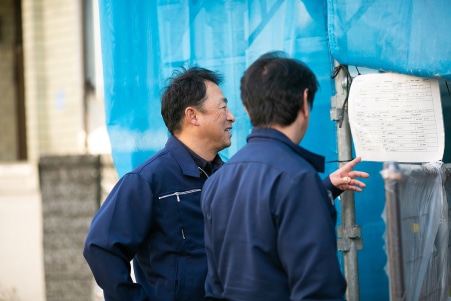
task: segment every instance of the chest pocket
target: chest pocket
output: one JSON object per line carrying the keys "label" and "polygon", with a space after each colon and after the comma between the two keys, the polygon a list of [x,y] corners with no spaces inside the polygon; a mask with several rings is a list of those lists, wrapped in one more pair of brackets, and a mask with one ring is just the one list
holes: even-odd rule
{"label": "chest pocket", "polygon": [[203,217],[200,205],[200,201],[201,189],[191,189],[189,190],[179,191],[172,193],[163,195],[158,198],[159,202],[160,216],[162,218],[161,225],[165,225],[163,230],[175,244],[176,249],[195,249],[204,247],[204,235],[203,237],[204,226]]}

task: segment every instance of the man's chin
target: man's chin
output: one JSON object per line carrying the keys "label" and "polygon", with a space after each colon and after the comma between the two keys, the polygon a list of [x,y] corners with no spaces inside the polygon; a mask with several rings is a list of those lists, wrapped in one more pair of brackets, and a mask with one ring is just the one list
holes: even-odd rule
{"label": "man's chin", "polygon": [[222,149],[221,150],[225,149],[231,146],[231,143],[232,145],[230,138],[228,141],[224,143]]}

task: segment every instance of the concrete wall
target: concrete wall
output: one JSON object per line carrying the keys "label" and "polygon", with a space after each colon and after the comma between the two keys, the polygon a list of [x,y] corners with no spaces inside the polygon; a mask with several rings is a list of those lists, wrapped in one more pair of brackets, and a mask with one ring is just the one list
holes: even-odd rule
{"label": "concrete wall", "polygon": [[73,156],[46,156],[41,159],[38,168],[34,164],[24,163],[4,164],[0,166],[0,301],[86,301],[103,300],[102,292],[95,283],[89,268],[82,255],[84,240],[93,216],[118,179],[111,157],[107,155],[77,155]]}
{"label": "concrete wall", "polygon": [[37,168],[33,165],[25,163],[7,164],[0,165],[0,300],[15,301],[44,301],[45,297],[42,237],[41,198],[39,191],[38,176]]}
{"label": "concrete wall", "polygon": [[118,180],[111,160],[107,157],[96,155],[77,155],[75,156],[48,156],[40,158],[39,167],[40,183],[42,198],[43,228],[46,297],[46,301],[89,301],[94,299],[96,290],[91,272],[82,255],[84,241],[93,216],[99,207],[102,200],[111,189],[112,185]]}

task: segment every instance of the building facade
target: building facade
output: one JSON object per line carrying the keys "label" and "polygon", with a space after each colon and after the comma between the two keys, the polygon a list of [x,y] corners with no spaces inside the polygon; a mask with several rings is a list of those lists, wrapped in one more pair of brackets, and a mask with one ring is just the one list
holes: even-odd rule
{"label": "building facade", "polygon": [[[0,0],[0,176],[0,273],[0,300],[41,301],[48,300],[71,300],[71,298],[49,296],[49,287],[46,283],[46,266],[64,259],[45,256],[43,247],[49,243],[44,236],[44,230],[49,221],[44,221],[42,204],[46,204],[41,191],[39,169],[41,158],[66,157],[92,156],[98,154],[109,157],[110,147],[105,125],[97,3],[93,0],[72,1],[58,0]],[[84,221],[82,226],[81,233],[89,225]],[[67,264],[65,270],[77,269]],[[82,256],[81,252],[75,251],[75,256]]]}

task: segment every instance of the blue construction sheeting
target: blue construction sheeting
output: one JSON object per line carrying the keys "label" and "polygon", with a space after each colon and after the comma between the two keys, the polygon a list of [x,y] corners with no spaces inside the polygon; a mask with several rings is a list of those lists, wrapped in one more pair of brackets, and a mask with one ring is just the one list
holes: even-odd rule
{"label": "blue construction sheeting", "polygon": [[[445,0],[434,1],[434,6],[425,1],[412,1],[408,3],[385,0],[380,1],[256,0],[188,1],[180,0],[136,1],[105,0],[99,1],[100,11],[102,56],[104,67],[106,119],[116,169],[121,176],[163,147],[168,134],[160,114],[160,96],[166,80],[176,68],[195,64],[221,72],[225,77],[223,91],[236,118],[231,147],[220,153],[225,161],[244,145],[251,126],[240,100],[239,81],[246,67],[260,55],[271,50],[283,50],[308,64],[317,75],[321,86],[316,98],[308,133],[301,145],[327,157],[326,174],[337,168],[337,142],[335,122],[330,120],[330,97],[335,94],[334,83],[330,77],[335,58],[339,63],[429,77],[451,78],[451,40],[445,37],[450,25],[450,7]],[[388,300],[388,280],[384,268],[386,264],[383,236],[385,225],[381,217],[384,206],[384,185],[379,173],[383,166],[379,163],[365,162],[358,166],[372,175],[365,192],[356,195],[356,222],[361,226],[364,249],[358,252],[360,299],[365,301]]]}
{"label": "blue construction sheeting", "polygon": [[342,64],[368,67],[374,69],[431,78],[451,79],[451,39],[449,39],[449,32],[451,28],[451,6],[449,0],[423,1],[402,1],[382,0],[356,1],[328,0],[328,31],[330,43],[330,51],[334,58]]}
{"label": "blue construction sheeting", "polygon": [[[272,50],[283,50],[308,64],[319,77],[321,88],[315,101],[310,132],[303,143],[307,147],[324,154],[328,160],[336,160],[336,141],[334,123],[329,119],[330,97],[333,93],[333,83],[330,78],[332,62],[329,55],[325,30],[325,7],[316,1],[218,1],[140,1],[126,2],[109,0],[100,2],[102,53],[104,65],[105,95],[107,126],[112,146],[113,156],[120,176],[162,147],[167,137],[166,129],[160,115],[160,94],[165,85],[165,80],[176,68],[193,64],[219,71],[225,75],[224,93],[237,120],[234,125],[232,147],[220,153],[225,160],[243,146],[250,129],[250,123],[242,106],[239,94],[239,81],[246,67],[264,52]],[[337,165],[331,164],[329,170],[334,170]],[[314,134],[321,129],[322,135]]]}

